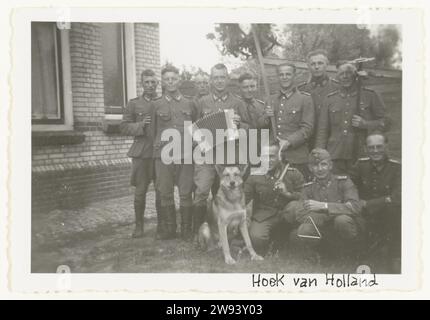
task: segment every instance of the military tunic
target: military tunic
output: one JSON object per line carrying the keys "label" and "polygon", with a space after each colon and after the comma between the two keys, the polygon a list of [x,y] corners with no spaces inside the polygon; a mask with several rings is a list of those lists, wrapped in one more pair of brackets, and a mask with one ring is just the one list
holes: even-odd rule
{"label": "military tunic", "polygon": [[[322,107],[317,128],[316,147],[322,148],[328,150],[333,160],[348,160],[355,161],[363,151],[364,141],[367,133],[377,129],[385,131],[388,127],[388,120],[385,113],[385,106],[379,95],[371,89],[364,88],[361,90],[360,105],[358,109],[356,105],[357,101],[357,89],[350,92],[340,89],[329,94],[325,100]],[[352,119],[354,115],[360,115],[366,122],[366,126],[362,128],[356,128],[352,126]]]}
{"label": "military tunic", "polygon": [[[300,199],[304,181],[302,174],[297,169],[289,167],[283,181],[285,183],[287,191],[291,194],[289,197],[274,190],[274,186],[279,177],[274,172],[270,172],[265,175],[253,175],[249,177],[245,183],[245,194],[246,204],[253,200],[251,220],[249,228],[250,237],[255,249],[260,251],[268,245],[272,231],[281,221],[282,212],[287,204],[292,201]],[[275,172],[279,174],[280,170]]]}
{"label": "military tunic", "polygon": [[376,238],[391,242],[392,250],[396,250],[398,256],[400,251],[401,223],[401,164],[397,161],[386,158],[380,163],[376,164],[368,158],[363,158],[358,160],[350,173],[351,177],[358,188],[360,198],[366,201],[366,205],[363,211],[363,215],[367,222],[372,242]]}
{"label": "military tunic", "polygon": [[160,193],[162,206],[174,206],[174,185],[177,184],[181,203],[181,206],[188,207],[192,206],[193,170],[193,164],[181,164],[175,163],[169,164],[165,164],[161,158],[161,152],[163,147],[170,142],[160,140],[163,132],[168,129],[175,129],[179,131],[182,140],[181,153],[173,157],[178,161],[184,158],[184,143],[185,121],[193,122],[196,118],[196,114],[194,102],[178,93],[177,95],[173,96],[166,94],[153,102],[153,113],[152,130],[154,138],[154,152],[157,180],[157,189]]}
{"label": "military tunic", "polygon": [[[315,127],[317,126],[319,119],[320,111],[322,107],[324,101],[328,94],[336,90],[338,86],[338,82],[326,76],[321,79],[317,79],[313,78],[298,85],[297,87],[300,91],[309,93],[311,96],[314,104],[315,112]],[[314,129],[312,136],[309,140],[309,149],[312,150],[315,146],[316,135]]]}
{"label": "military tunic", "polygon": [[[307,164],[309,150],[308,147],[308,141],[312,133],[314,126],[314,108],[311,96],[307,93],[301,92],[294,88],[293,90],[285,94],[281,92],[271,97],[271,106],[274,110],[277,130],[277,137],[284,139],[289,141],[290,145],[287,150],[286,155],[286,160],[292,164]],[[270,128],[270,120],[265,116],[266,126]]]}
{"label": "military tunic", "polygon": [[[346,176],[340,176],[332,175],[326,183],[321,183],[316,180],[305,184],[303,192],[303,200],[313,200],[327,203],[327,208],[321,212],[317,211],[313,211],[309,212],[305,210],[303,201],[297,201],[289,205],[288,216],[294,215],[296,220],[299,224],[297,232],[299,239],[301,235],[316,235],[316,230],[308,217],[311,217],[323,237],[333,238],[332,229],[334,228],[336,235],[340,235],[343,239],[348,240],[356,238],[363,229],[364,225],[361,216],[361,206],[356,188],[352,181]],[[306,240],[306,238],[301,238],[301,240]]]}

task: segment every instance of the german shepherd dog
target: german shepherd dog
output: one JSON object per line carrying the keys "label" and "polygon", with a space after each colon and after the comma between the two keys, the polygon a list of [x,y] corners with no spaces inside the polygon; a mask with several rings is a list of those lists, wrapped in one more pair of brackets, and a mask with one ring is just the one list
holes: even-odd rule
{"label": "german shepherd dog", "polygon": [[246,166],[242,172],[238,166],[229,166],[225,167],[216,165],[215,167],[220,178],[220,186],[215,197],[212,201],[212,210],[209,210],[208,221],[202,224],[199,230],[198,241],[200,247],[207,250],[212,250],[218,239],[218,246],[222,248],[226,264],[234,264],[237,262],[231,256],[228,236],[236,235],[239,229],[241,233],[247,249],[251,256],[251,260],[263,260],[263,258],[257,254],[252,246],[248,230],[246,215],[245,197],[243,185],[250,172],[249,166]]}

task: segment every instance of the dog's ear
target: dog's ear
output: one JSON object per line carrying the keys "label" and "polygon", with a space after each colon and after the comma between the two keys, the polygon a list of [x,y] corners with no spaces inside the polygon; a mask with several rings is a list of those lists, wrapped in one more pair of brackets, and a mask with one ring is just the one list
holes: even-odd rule
{"label": "dog's ear", "polygon": [[217,164],[215,165],[215,169],[218,175],[221,176],[222,176],[223,173],[225,168],[224,167],[224,166]]}
{"label": "dog's ear", "polygon": [[241,167],[241,172],[242,180],[244,181],[248,180],[247,179],[250,175],[251,170],[251,166],[248,164]]}

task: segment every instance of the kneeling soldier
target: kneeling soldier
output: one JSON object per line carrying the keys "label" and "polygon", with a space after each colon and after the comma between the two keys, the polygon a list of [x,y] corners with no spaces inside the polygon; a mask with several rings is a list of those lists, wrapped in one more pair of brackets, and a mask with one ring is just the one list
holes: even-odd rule
{"label": "kneeling soldier", "polygon": [[[314,180],[304,185],[303,200],[292,202],[288,205],[285,218],[289,221],[294,220],[299,224],[297,230],[293,231],[292,238],[296,240],[301,240],[308,248],[312,248],[323,240],[330,240],[329,244],[339,243],[339,239],[345,244],[351,244],[357,239],[362,230],[362,219],[360,216],[361,207],[356,187],[350,179],[346,176],[337,176],[332,173],[332,162],[329,154],[325,149],[313,149],[309,156],[309,168],[314,176]],[[350,246],[342,246],[345,249]]]}
{"label": "kneeling soldier", "polygon": [[397,161],[388,158],[387,152],[388,152],[387,138],[381,133],[371,133],[366,140],[366,150],[369,158],[360,158],[351,171],[351,177],[358,188],[360,199],[362,199],[363,213],[369,233],[368,248],[375,248],[385,256],[383,257],[390,260],[392,271],[397,273],[400,272],[401,240],[401,164]]}
{"label": "kneeling soldier", "polygon": [[285,207],[290,201],[299,199],[302,191],[304,180],[303,175],[295,168],[289,167],[283,179],[280,181],[280,176],[283,170],[282,164],[278,157],[279,149],[279,145],[263,146],[262,154],[268,154],[269,158],[268,172],[264,175],[253,175],[248,178],[245,184],[245,196],[247,205],[253,199],[252,213],[249,228],[249,233],[254,249],[260,254],[265,254],[273,237],[273,230],[281,221],[280,214]]}

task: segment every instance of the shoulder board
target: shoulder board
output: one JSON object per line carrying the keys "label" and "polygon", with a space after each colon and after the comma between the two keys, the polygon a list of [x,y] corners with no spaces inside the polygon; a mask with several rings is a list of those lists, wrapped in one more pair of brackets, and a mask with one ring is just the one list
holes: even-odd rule
{"label": "shoulder board", "polygon": [[304,86],[309,83],[306,81],[305,81],[300,83],[296,86],[299,88]]}
{"label": "shoulder board", "polygon": [[336,179],[341,180],[345,180],[349,177],[345,175],[339,175],[341,176],[336,176]]}
{"label": "shoulder board", "polygon": [[333,91],[327,94],[327,98],[328,97],[332,96],[338,93],[339,91],[340,90],[336,90],[334,91]]}
{"label": "shoulder board", "polygon": [[132,99],[131,98],[130,103],[132,101],[136,101],[140,99],[140,97],[136,97]]}
{"label": "shoulder board", "polygon": [[188,99],[194,99],[194,96],[186,95],[184,95],[182,96]]}
{"label": "shoulder board", "polygon": [[304,188],[305,186],[309,186],[315,183],[312,181],[308,182],[303,184]]}
{"label": "shoulder board", "polygon": [[389,162],[399,164],[401,164],[401,162],[397,160],[393,159],[389,159]]}
{"label": "shoulder board", "polygon": [[358,161],[366,161],[371,159],[368,157],[362,157],[364,158],[359,158]]}
{"label": "shoulder board", "polygon": [[262,100],[256,99],[254,100],[262,104],[264,104],[266,103]]}
{"label": "shoulder board", "polygon": [[339,84],[339,81],[333,78],[330,78],[330,80],[334,83]]}
{"label": "shoulder board", "polygon": [[238,95],[240,94],[232,93],[233,96],[241,100],[243,100],[242,96]]}
{"label": "shoulder board", "polygon": [[164,96],[161,95],[156,97],[152,100],[155,101],[160,99]]}
{"label": "shoulder board", "polygon": [[308,96],[310,96],[312,95],[308,92],[304,91],[300,91],[300,93]]}
{"label": "shoulder board", "polygon": [[372,89],[367,87],[362,87],[362,89],[367,91],[374,92],[376,92]]}

